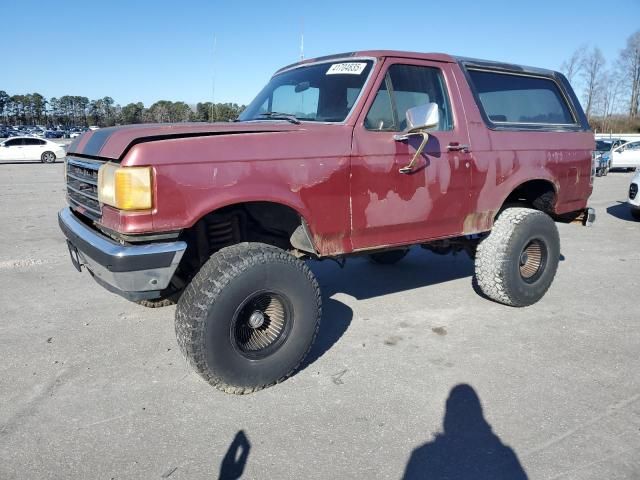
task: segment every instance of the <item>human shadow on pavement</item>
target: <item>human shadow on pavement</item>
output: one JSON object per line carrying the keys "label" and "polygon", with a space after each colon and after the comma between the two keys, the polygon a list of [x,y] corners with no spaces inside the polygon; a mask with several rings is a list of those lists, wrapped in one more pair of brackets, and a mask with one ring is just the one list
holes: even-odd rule
{"label": "human shadow on pavement", "polygon": [[236,434],[223,459],[221,465],[218,480],[235,480],[241,478],[248,458],[251,447],[251,445],[246,435],[242,429]]}
{"label": "human shadow on pavement", "polygon": [[435,439],[417,448],[412,452],[404,473],[403,480],[424,479],[439,480],[524,480],[528,478],[515,453],[511,448],[503,444],[484,418],[479,397],[473,388],[465,383],[452,388],[446,403],[446,410],[443,423],[444,432],[437,434]]}
{"label": "human shadow on pavement", "polygon": [[366,299],[438,284],[454,280],[473,276],[474,270],[474,263],[464,252],[456,255],[437,255],[419,248],[413,248],[407,256],[395,265],[381,265],[370,262],[365,256],[349,258],[343,270],[332,261],[313,262],[311,266],[319,281],[324,294],[330,297],[336,293],[344,293],[358,299]]}
{"label": "human shadow on pavement", "polygon": [[612,216],[619,219],[635,223],[639,222],[632,217],[629,205],[625,202],[618,201],[616,205],[610,206],[606,208],[607,213]]}

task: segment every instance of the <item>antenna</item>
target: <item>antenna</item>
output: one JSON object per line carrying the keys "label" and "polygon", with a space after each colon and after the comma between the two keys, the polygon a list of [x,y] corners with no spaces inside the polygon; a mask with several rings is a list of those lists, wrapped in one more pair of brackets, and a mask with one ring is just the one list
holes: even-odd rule
{"label": "antenna", "polygon": [[300,50],[300,61],[304,60],[304,18],[302,18],[301,21],[301,31]]}
{"label": "antenna", "polygon": [[216,71],[215,58],[217,42],[217,35],[214,34],[213,46],[212,61],[212,90],[211,105],[210,118],[210,122],[213,122],[215,117],[215,75]]}
{"label": "antenna", "polygon": [[[304,61],[304,17],[302,17],[301,20],[301,29],[300,50],[300,61]],[[304,98],[305,96],[303,91],[300,96],[300,101],[299,112],[304,112]]]}

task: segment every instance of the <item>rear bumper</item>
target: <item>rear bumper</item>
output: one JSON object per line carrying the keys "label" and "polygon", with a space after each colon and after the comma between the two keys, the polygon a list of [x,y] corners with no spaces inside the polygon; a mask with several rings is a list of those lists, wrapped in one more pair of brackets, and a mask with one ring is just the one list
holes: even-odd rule
{"label": "rear bumper", "polygon": [[595,209],[591,207],[587,207],[585,210],[584,215],[584,225],[587,226],[592,226],[596,219],[596,216]]}
{"label": "rear bumper", "polygon": [[566,221],[567,223],[580,224],[589,227],[593,225],[596,219],[596,213],[594,208],[590,207],[586,207],[579,210],[574,211],[567,214],[562,221]]}
{"label": "rear bumper", "polygon": [[130,300],[137,300],[158,298],[163,290],[168,286],[188,244],[181,241],[145,244],[141,245],[123,245],[90,228],[78,219],[69,208],[65,208],[58,213],[59,226],[67,239],[72,262],[80,272],[82,265],[91,273],[95,280],[107,289]]}

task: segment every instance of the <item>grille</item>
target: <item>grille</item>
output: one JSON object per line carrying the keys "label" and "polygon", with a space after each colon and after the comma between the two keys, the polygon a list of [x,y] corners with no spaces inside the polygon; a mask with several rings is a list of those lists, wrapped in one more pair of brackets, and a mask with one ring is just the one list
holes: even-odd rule
{"label": "grille", "polygon": [[98,200],[97,181],[98,183],[98,169],[104,162],[81,159],[73,157],[67,157],[66,179],[67,191],[67,197],[70,205],[76,210],[88,217],[94,220],[99,220],[102,215],[100,204]]}
{"label": "grille", "polygon": [[636,183],[632,183],[629,190],[629,197],[632,201],[637,196],[638,192],[638,186]]}

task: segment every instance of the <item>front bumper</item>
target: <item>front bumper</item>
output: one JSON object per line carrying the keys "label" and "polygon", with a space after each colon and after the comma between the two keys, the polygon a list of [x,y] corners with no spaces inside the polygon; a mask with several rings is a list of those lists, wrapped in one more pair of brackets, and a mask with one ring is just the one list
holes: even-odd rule
{"label": "front bumper", "polygon": [[89,271],[97,282],[109,290],[133,301],[137,300],[158,298],[163,290],[167,288],[188,244],[182,241],[143,244],[139,245],[122,245],[89,227],[79,220],[69,208],[64,208],[58,214],[59,226],[66,237],[73,264],[80,272],[82,265]]}

